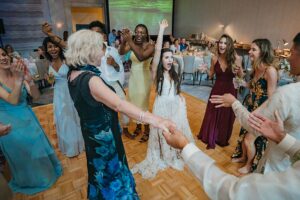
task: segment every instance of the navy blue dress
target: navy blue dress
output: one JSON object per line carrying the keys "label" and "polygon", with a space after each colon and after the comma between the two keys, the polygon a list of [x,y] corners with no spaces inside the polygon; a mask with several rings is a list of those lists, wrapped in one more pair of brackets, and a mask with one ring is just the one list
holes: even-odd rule
{"label": "navy blue dress", "polygon": [[102,103],[95,100],[90,93],[89,85],[89,81],[95,74],[91,72],[83,72],[76,78],[69,83],[69,90],[80,118],[82,132],[85,144],[88,172],[88,199],[93,200],[106,199],[110,200],[117,199],[139,199],[139,198],[135,189],[135,181],[129,169],[121,136],[121,130],[118,119],[118,113],[108,107]]}

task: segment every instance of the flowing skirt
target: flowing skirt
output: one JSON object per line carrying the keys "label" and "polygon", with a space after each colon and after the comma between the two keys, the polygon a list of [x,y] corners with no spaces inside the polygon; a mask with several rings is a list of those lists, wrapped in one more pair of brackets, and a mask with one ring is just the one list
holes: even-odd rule
{"label": "flowing skirt", "polygon": [[[144,179],[149,179],[155,177],[158,171],[162,170],[168,167],[171,167],[178,170],[183,170],[184,166],[184,162],[182,158],[179,150],[175,149],[168,145],[163,135],[161,130],[158,129],[151,126],[150,129],[149,139],[147,153],[145,160],[138,164],[137,164],[131,169],[132,173],[140,173]],[[160,116],[167,119],[171,120],[175,123],[177,127],[187,138],[190,142],[194,142],[193,136],[191,131],[187,117],[185,99],[177,95],[175,96],[157,96],[155,100],[153,110],[153,114]]]}

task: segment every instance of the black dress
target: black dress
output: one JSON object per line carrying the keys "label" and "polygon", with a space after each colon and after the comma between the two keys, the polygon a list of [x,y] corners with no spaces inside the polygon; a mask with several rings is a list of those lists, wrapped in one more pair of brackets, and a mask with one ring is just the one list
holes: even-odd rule
{"label": "black dress", "polygon": [[[91,72],[84,72],[69,83],[69,90],[80,118],[82,131],[85,144],[88,173],[88,197],[90,200],[107,199],[139,199],[135,189],[135,181],[129,169],[121,136],[121,129],[118,120],[118,115],[119,114],[102,103],[96,101],[91,95],[89,87],[89,81],[95,74]],[[106,85],[109,87],[113,90],[110,86]]]}

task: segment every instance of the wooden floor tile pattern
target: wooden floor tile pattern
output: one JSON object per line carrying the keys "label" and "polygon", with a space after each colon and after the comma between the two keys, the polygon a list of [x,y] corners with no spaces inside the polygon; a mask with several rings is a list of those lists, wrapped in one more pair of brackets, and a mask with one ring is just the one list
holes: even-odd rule
{"label": "wooden floor tile pattern", "polygon": [[[15,195],[15,200],[79,200],[86,199],[87,189],[87,180],[86,157],[84,153],[74,158],[68,158],[60,153],[57,142],[57,138],[53,121],[53,114],[52,105],[47,105],[34,108],[39,120],[47,135],[54,147],[64,169],[63,176],[60,177],[53,187],[44,192],[31,196],[20,194]],[[155,178],[151,180],[145,180],[138,174],[134,175],[137,187],[136,188],[141,199],[144,200],[204,200],[208,198],[204,191],[187,167],[182,171],[177,171],[170,168],[166,170],[159,172]],[[213,150],[205,150],[206,145],[197,140],[196,144],[202,150],[217,161],[217,165],[223,170],[232,174],[239,175],[236,171],[240,164],[231,163],[230,158],[235,146],[240,127],[236,122],[230,142],[230,146],[223,148],[217,147]],[[190,95],[183,93],[183,95],[186,99],[188,117],[192,131],[196,139],[205,111],[206,103]],[[123,137],[123,141],[125,146],[127,157],[130,167],[136,163],[141,161],[145,158],[147,147],[147,143],[138,143],[139,138],[133,140]],[[151,93],[150,103],[151,108],[154,100],[155,93],[153,89]],[[129,129],[133,131],[135,127],[132,123]]]}

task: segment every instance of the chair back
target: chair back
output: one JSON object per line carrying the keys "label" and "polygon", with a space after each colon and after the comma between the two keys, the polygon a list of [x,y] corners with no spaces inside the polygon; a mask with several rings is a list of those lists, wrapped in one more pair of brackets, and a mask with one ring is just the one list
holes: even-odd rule
{"label": "chair back", "polygon": [[46,73],[47,75],[49,67],[49,62],[47,60],[43,59],[40,59],[36,61],[35,64],[36,64],[39,77],[39,79],[43,79]]}
{"label": "chair back", "polygon": [[205,55],[203,59],[205,64],[207,64],[207,68],[210,69],[211,65],[211,57],[212,59],[211,54],[207,55]]}
{"label": "chair back", "polygon": [[194,73],[195,71],[194,66],[195,56],[185,55],[187,56],[183,56],[184,69],[183,70],[184,73]]}

